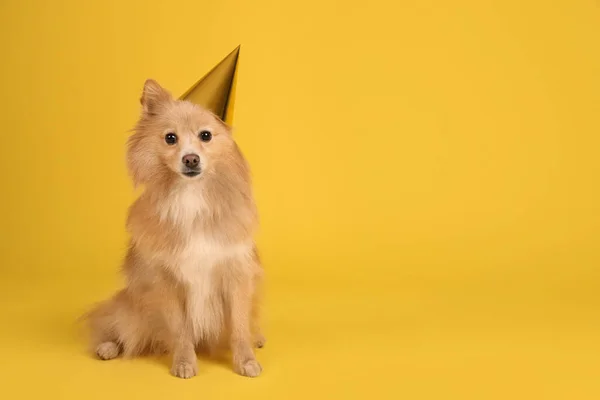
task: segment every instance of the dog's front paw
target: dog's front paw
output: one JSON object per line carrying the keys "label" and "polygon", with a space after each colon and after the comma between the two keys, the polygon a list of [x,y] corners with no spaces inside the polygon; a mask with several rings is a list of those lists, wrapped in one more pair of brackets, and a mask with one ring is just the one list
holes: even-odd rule
{"label": "dog's front paw", "polygon": [[171,373],[172,375],[180,378],[187,379],[194,377],[197,373],[197,364],[195,363],[185,362],[181,361],[183,362],[178,362],[174,363],[171,369]]}
{"label": "dog's front paw", "polygon": [[242,363],[237,364],[235,367],[235,372],[243,376],[250,377],[255,377],[259,376],[262,371],[262,367],[257,361],[253,359],[254,360],[249,360]]}

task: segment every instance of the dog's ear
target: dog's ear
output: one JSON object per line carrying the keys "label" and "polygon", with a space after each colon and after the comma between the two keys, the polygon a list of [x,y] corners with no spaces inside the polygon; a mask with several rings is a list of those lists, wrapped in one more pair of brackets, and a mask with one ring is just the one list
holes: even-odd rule
{"label": "dog's ear", "polygon": [[232,133],[232,128],[229,124],[225,122],[217,115],[212,112],[210,112],[215,119],[217,123],[230,133]]}
{"label": "dog's ear", "polygon": [[147,115],[154,115],[160,107],[169,102],[172,101],[172,95],[157,82],[151,79],[147,79],[145,83],[141,99],[140,100],[142,107],[143,113]]}

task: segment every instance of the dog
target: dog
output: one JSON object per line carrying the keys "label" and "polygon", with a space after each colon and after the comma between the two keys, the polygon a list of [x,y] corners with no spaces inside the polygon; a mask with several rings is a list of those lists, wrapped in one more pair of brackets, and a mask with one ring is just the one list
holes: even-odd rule
{"label": "dog", "polygon": [[146,354],[169,353],[172,357],[171,375],[181,378],[191,378],[197,374],[197,352],[204,348],[212,352],[224,345],[230,349],[234,372],[244,376],[256,378],[263,370],[255,356],[255,347],[263,347],[265,340],[259,325],[260,295],[264,272],[253,237],[258,226],[258,214],[253,195],[249,166],[234,139],[230,127],[210,111],[190,102],[176,99],[155,80],[150,79],[145,82],[141,99],[141,115],[127,142],[127,164],[134,186],[141,186],[145,189],[130,207],[126,225],[131,238],[122,268],[126,284],[113,297],[95,306],[86,316],[91,333],[91,351],[102,360]]}

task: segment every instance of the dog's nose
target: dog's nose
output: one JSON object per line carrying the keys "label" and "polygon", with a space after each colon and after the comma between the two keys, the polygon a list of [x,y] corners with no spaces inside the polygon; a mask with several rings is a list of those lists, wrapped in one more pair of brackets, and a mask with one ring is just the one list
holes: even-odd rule
{"label": "dog's nose", "polygon": [[194,154],[186,154],[182,159],[182,163],[186,166],[190,168],[196,168],[198,165],[200,160],[198,155]]}

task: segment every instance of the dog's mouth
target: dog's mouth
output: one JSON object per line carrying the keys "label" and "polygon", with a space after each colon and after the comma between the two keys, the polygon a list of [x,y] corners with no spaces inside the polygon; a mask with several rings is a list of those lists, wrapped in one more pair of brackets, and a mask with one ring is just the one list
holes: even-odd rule
{"label": "dog's mouth", "polygon": [[185,176],[188,177],[194,177],[200,175],[201,171],[199,169],[197,170],[188,170],[180,172]]}

